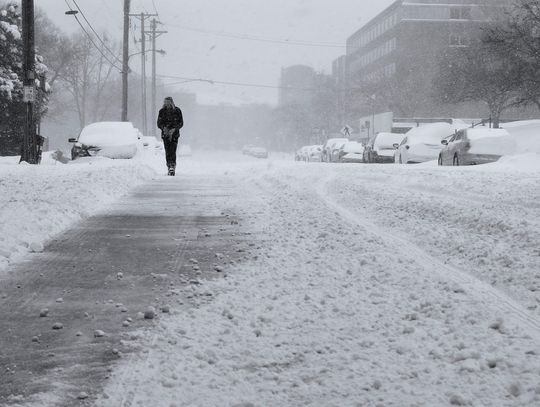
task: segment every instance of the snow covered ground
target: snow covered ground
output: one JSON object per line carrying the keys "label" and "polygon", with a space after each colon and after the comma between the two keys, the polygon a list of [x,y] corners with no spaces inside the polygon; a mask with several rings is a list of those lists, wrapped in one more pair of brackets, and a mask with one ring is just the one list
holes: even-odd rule
{"label": "snow covered ground", "polygon": [[[171,314],[161,317],[157,327],[124,344],[140,350],[117,365],[99,406],[431,406],[463,405],[476,406],[540,406],[540,155],[532,153],[486,166],[466,168],[440,168],[430,163],[420,166],[303,164],[279,157],[267,161],[227,155],[198,158],[182,163],[179,174],[227,175],[238,188],[229,203],[255,237],[244,263],[228,266],[226,278],[187,288],[185,293],[200,298],[195,308],[173,307]],[[213,293],[213,300],[207,301],[207,292]]]}
{"label": "snow covered ground", "polygon": [[16,157],[0,157],[0,276],[9,264],[20,259],[29,252],[38,252],[43,250],[43,243],[75,222],[100,210],[135,186],[157,175],[162,158],[151,151],[143,151],[135,160],[82,159],[66,164],[57,163],[47,153],[41,166],[19,165]]}

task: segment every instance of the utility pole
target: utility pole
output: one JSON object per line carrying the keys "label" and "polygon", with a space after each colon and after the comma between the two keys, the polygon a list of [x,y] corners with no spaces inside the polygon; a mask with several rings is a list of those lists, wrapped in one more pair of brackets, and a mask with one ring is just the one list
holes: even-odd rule
{"label": "utility pole", "polygon": [[[152,86],[151,109],[151,114],[153,119],[156,118],[157,100],[156,101],[157,95],[157,83],[156,76],[157,78],[156,67],[156,55],[157,51],[156,46],[156,39],[160,36],[167,33],[167,31],[157,31],[157,27],[158,21],[154,18],[151,24],[151,31],[146,32],[151,35],[152,49]],[[152,125],[152,136],[157,137],[156,131],[156,127]]]}
{"label": "utility pole", "polygon": [[146,38],[145,23],[147,18],[158,16],[155,14],[139,13],[141,14],[128,14],[131,16],[140,19],[141,25],[141,100],[141,110],[143,130],[143,134],[146,136],[148,132],[147,113],[147,97],[146,74]]}
{"label": "utility pole", "polygon": [[23,142],[20,161],[32,164],[38,164],[38,150],[35,123],[34,120],[34,107],[36,90],[35,79],[35,52],[34,9],[34,0],[22,0],[22,24],[23,46],[23,78],[24,92],[23,99],[26,109],[26,117],[23,136]]}
{"label": "utility pole", "polygon": [[130,0],[124,0],[124,11],[123,44],[123,56],[122,79],[122,98],[121,121],[125,122],[128,121],[128,86],[129,64],[129,31],[130,19],[129,15],[130,11]]}

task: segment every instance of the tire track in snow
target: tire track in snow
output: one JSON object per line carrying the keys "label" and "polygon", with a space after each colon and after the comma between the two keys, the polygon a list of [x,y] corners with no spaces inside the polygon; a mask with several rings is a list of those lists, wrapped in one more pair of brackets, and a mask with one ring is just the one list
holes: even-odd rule
{"label": "tire track in snow", "polygon": [[468,294],[472,295],[481,303],[498,310],[509,320],[513,320],[517,325],[526,326],[528,334],[534,335],[536,340],[540,340],[540,320],[525,309],[519,304],[496,289],[465,272],[459,269],[444,263],[435,257],[428,254],[418,246],[392,232],[387,231],[373,223],[362,218],[340,204],[328,194],[329,185],[337,176],[331,176],[322,179],[316,188],[316,192],[324,203],[342,217],[347,220],[362,227],[384,239],[390,246],[398,248],[401,252],[411,254],[422,265],[431,265],[436,266],[436,270],[441,279],[451,281],[465,288]]}

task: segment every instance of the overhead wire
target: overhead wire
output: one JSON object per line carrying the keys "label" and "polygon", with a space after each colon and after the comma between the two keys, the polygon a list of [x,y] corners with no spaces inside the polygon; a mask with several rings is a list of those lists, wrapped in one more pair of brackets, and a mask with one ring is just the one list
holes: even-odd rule
{"label": "overhead wire", "polygon": [[166,23],[167,26],[177,28],[184,30],[222,37],[230,38],[234,39],[254,41],[287,45],[312,47],[329,48],[338,48],[342,49],[346,48],[346,44],[328,43],[295,40],[280,39],[276,39],[236,33],[229,33],[221,31],[201,29],[199,28],[185,26],[176,24]]}
{"label": "overhead wire", "polygon": [[81,14],[81,15],[92,31],[103,46],[116,60],[117,61],[122,64],[123,63],[121,59],[116,55],[116,53],[111,50],[105,42],[96,31],[93,27],[91,23],[90,23],[82,9],[79,6],[76,0],[72,0],[78,10]]}
{"label": "overhead wire", "polygon": [[[96,43],[93,38],[90,34],[85,28],[84,26],[76,15],[74,14],[73,16],[95,49],[101,54],[103,58],[107,61],[115,68],[120,72],[122,72],[122,68],[118,67],[115,63],[115,62],[110,59]],[[66,3],[68,7],[71,11],[74,11],[71,7],[67,0],[65,0]]]}
{"label": "overhead wire", "polygon": [[165,83],[160,86],[170,86],[192,82],[200,82],[212,84],[216,84],[233,86],[248,87],[275,89],[300,90],[301,91],[315,91],[320,89],[318,88],[305,88],[295,87],[281,86],[262,84],[247,83],[241,82],[226,81],[222,81],[200,78],[195,78],[175,76],[163,75],[157,75],[161,78],[168,79],[177,79],[181,81],[175,82]]}

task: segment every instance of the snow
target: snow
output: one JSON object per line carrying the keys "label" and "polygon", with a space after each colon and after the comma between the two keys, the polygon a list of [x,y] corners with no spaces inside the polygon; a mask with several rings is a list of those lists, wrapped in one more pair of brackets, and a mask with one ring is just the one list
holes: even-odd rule
{"label": "snow", "polygon": [[42,166],[33,166],[25,164],[18,165],[18,157],[0,157],[0,276],[8,265],[20,259],[28,253],[41,251],[44,243],[76,222],[100,210],[135,186],[155,176],[161,157],[145,151],[137,160],[112,160],[104,158],[81,159],[63,165],[52,160],[49,155],[45,155]]}
{"label": "snow", "polygon": [[447,123],[432,123],[411,129],[411,130],[405,134],[408,139],[407,144],[413,145],[420,144],[428,144],[440,146],[442,149],[441,140],[454,134],[456,127]]}
{"label": "snow", "polygon": [[394,144],[399,144],[404,140],[405,135],[401,134],[389,133],[379,133],[376,137],[373,148],[376,150],[394,150]]}
{"label": "snow", "polygon": [[[196,174],[233,183],[237,189],[227,197],[227,207],[239,216],[245,232],[250,232],[254,247],[248,250],[243,262],[227,267],[227,277],[186,288],[184,294],[196,298],[192,308],[177,306],[150,331],[141,331],[133,349],[116,367],[97,406],[138,405],[175,406],[369,406],[450,405],[531,406],[540,404],[538,345],[540,338],[540,258],[537,251],[540,246],[540,168],[514,171],[512,159],[491,165],[465,168],[413,166],[299,164],[274,158],[264,163],[226,154],[180,165],[179,173]],[[203,300],[210,291],[213,300]]]}
{"label": "snow", "polygon": [[138,137],[139,131],[133,127],[132,123],[128,122],[99,122],[86,126],[82,131],[78,139],[78,143],[86,146],[99,147],[100,149],[97,155],[110,158],[132,158],[137,152],[139,142]]}
{"label": "snow", "polygon": [[476,154],[499,155],[499,156],[515,154],[516,152],[516,143],[515,138],[511,137],[507,131],[503,129],[491,129],[476,128],[472,129],[467,129],[467,137],[470,143],[470,148],[468,152],[472,154]]}
{"label": "snow", "polygon": [[517,153],[540,153],[540,120],[533,120],[529,121],[523,121],[510,123],[506,123],[502,126],[515,138],[517,146]]}
{"label": "snow", "polygon": [[5,21],[0,21],[0,28],[5,32],[9,34],[16,40],[20,40],[21,38],[21,34],[17,25],[11,24]]}
{"label": "snow", "polygon": [[343,151],[347,153],[357,153],[361,154],[364,152],[364,148],[362,144],[358,142],[351,141],[344,144]]}

